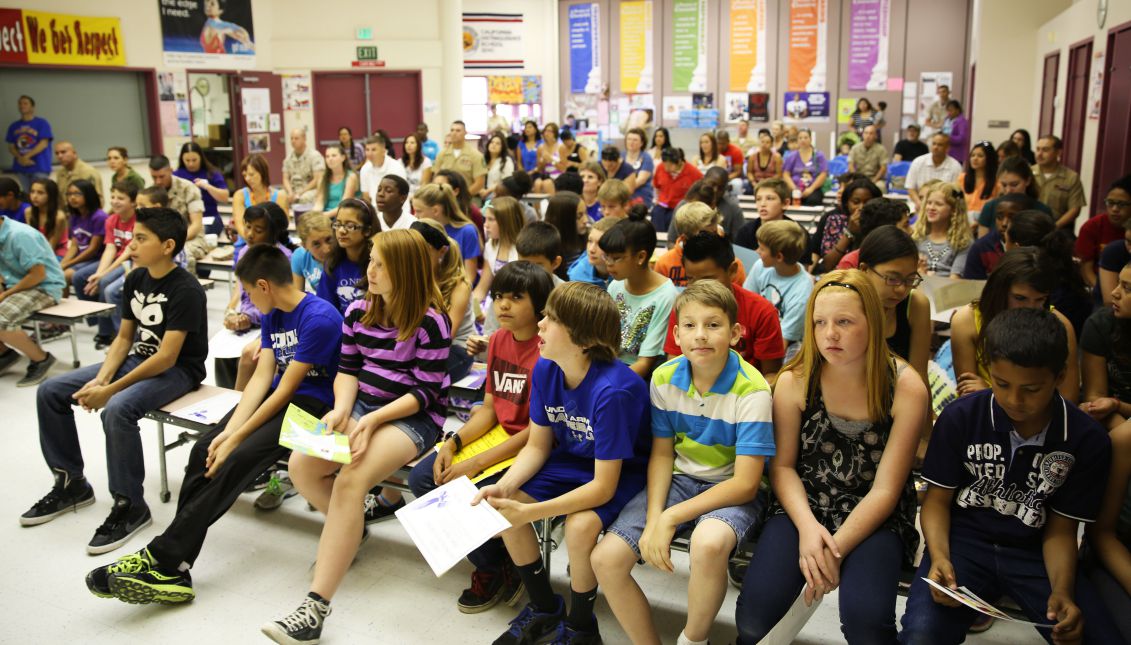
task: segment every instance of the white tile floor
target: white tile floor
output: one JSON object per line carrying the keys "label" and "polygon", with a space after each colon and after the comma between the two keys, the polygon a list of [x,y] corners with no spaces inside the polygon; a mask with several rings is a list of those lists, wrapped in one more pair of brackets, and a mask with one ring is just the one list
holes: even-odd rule
{"label": "white tile floor", "polygon": [[[15,519],[51,487],[51,479],[39,452],[33,388],[14,387],[25,366],[22,362],[0,376],[0,412],[7,426],[0,506],[0,544],[0,606],[5,607],[0,643],[203,643],[265,642],[258,626],[293,609],[306,592],[321,521],[298,497],[271,514],[253,509],[253,495],[244,495],[215,526],[193,572],[198,598],[182,607],[136,606],[90,596],[82,579],[88,570],[141,547],[171,521],[176,503],[161,504],[157,497],[157,449],[153,422],[142,422],[147,470],[147,494],[155,523],[120,551],[95,558],[85,554],[85,544],[109,511],[102,433],[97,416],[76,412],[89,476],[99,497],[95,505],[42,526],[22,529]],[[373,534],[334,600],[324,639],[327,644],[362,643],[489,643],[504,630],[514,611],[503,606],[470,617],[458,613],[454,600],[467,583],[470,565],[461,565],[440,579],[434,576],[399,525],[394,521],[372,527]],[[677,572],[672,576],[639,566],[636,574],[650,599],[665,642],[673,643],[683,624],[686,601],[687,558],[676,552]],[[813,644],[841,642],[835,592],[817,611],[796,642]],[[983,635],[969,639],[974,643],[1026,643],[1040,640],[1031,629],[999,624]],[[737,590],[730,588],[712,635],[712,643],[727,643],[735,640],[734,607]],[[596,609],[606,643],[627,642],[603,599]],[[188,450],[183,447],[169,454],[170,482],[175,500]],[[209,295],[209,320],[219,320],[226,303],[223,276]],[[565,549],[556,552],[551,569],[556,590],[567,590]],[[70,369],[70,349],[67,340],[56,340],[47,346],[60,360],[52,373]],[[80,355],[84,365],[98,361],[89,329],[79,331]]]}

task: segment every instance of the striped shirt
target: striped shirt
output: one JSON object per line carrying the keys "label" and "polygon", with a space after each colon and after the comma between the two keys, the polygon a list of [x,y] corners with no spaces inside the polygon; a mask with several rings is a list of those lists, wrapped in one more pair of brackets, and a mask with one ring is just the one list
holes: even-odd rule
{"label": "striped shirt", "polygon": [[732,350],[725,367],[710,390],[703,394],[696,391],[692,378],[691,365],[684,355],[664,363],[653,373],[650,388],[653,436],[674,439],[675,471],[709,482],[721,482],[733,477],[736,455],[772,457],[775,453],[770,388],[760,373]]}
{"label": "striped shirt", "polygon": [[368,301],[364,298],[351,303],[344,316],[339,373],[357,377],[359,382],[358,399],[369,407],[381,407],[409,393],[417,400],[421,409],[439,426],[443,425],[446,415],[448,380],[446,365],[451,343],[451,328],[447,316],[430,308],[413,335],[404,342],[397,342],[398,329],[389,327],[363,325],[361,320],[368,307]]}

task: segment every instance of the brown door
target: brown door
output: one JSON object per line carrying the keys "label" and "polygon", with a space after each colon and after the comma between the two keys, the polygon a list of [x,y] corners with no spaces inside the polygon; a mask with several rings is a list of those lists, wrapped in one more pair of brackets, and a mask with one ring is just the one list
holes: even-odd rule
{"label": "brown door", "polygon": [[1091,204],[1098,204],[1105,197],[1108,186],[1131,168],[1131,21],[1117,27],[1110,32],[1107,41],[1107,55],[1105,59],[1105,73],[1101,114]]}
{"label": "brown door", "polygon": [[338,143],[338,132],[341,127],[349,127],[356,141],[362,141],[368,134],[368,113],[366,105],[366,79],[364,73],[336,72],[314,72],[312,83],[314,107],[314,136],[319,149],[324,152],[327,146]]}
{"label": "brown door", "polygon": [[396,149],[393,153],[399,157],[403,151],[401,145],[405,136],[413,131],[422,120],[422,101],[420,72],[377,72],[368,74],[370,127],[370,132],[379,129],[385,130],[393,141]]}
{"label": "brown door", "polygon": [[1057,89],[1059,62],[1060,53],[1057,51],[1045,56],[1044,63],[1042,94],[1038,131],[1033,137],[1033,141],[1047,134],[1053,134],[1053,128],[1055,112],[1055,100]]}
{"label": "brown door", "polygon": [[282,121],[283,106],[281,77],[268,72],[253,71],[240,73],[236,78],[237,94],[235,101],[237,108],[237,129],[240,133],[235,147],[236,183],[241,187],[245,184],[238,170],[243,159],[252,154],[260,154],[265,157],[271,173],[270,179],[271,185],[282,186],[282,168],[286,153],[286,134],[283,130]]}
{"label": "brown door", "polygon": [[1087,104],[1087,96],[1093,45],[1091,39],[1070,47],[1068,66],[1068,75],[1065,96],[1065,116],[1062,134],[1063,144],[1062,163],[1079,173],[1082,153]]}

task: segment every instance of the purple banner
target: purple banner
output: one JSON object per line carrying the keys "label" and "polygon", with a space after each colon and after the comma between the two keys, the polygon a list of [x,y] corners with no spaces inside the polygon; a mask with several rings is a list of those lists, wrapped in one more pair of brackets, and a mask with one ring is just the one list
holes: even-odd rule
{"label": "purple banner", "polygon": [[848,90],[861,90],[882,91],[887,89],[890,21],[890,0],[851,0],[848,63]]}

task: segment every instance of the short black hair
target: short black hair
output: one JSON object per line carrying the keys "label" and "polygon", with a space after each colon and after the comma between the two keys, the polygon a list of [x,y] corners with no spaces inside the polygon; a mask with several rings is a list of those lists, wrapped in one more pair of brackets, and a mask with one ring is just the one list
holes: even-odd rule
{"label": "short black hair", "polygon": [[[128,196],[131,201],[135,201],[139,192],[136,184],[126,180],[121,180],[113,183],[110,190],[119,192]],[[4,190],[0,189],[0,194],[3,194]]]}
{"label": "short black hair", "polygon": [[173,258],[180,253],[186,241],[188,225],[186,219],[177,211],[167,207],[139,209],[136,216],[136,223],[142,225],[154,234],[162,242],[169,240],[174,240]]}
{"label": "short black hair", "polygon": [[139,191],[138,195],[146,196],[150,200],[162,207],[166,207],[169,203],[169,196],[167,191],[163,187],[152,185],[154,186],[148,186]]}
{"label": "short black hair", "polygon": [[718,266],[724,270],[729,269],[734,262],[735,258],[733,247],[727,238],[708,231],[702,231],[684,240],[683,255],[684,261],[700,262],[709,259],[715,261]]}
{"label": "short black hair", "polygon": [[621,156],[619,149],[612,145],[607,145],[602,150],[600,155],[602,160],[612,161],[616,161],[620,160]]}
{"label": "short black hair", "polygon": [[648,208],[638,205],[629,210],[628,216],[617,223],[602,235],[598,243],[602,251],[606,253],[619,253],[630,252],[634,254],[641,251],[646,252],[646,257],[651,258],[657,243],[656,229],[646,218]]}
{"label": "short black hair", "polygon": [[255,221],[263,220],[267,222],[269,234],[273,244],[277,243],[289,247],[291,246],[288,229],[289,223],[286,213],[276,203],[270,201],[254,205],[246,209],[244,216],[245,226]]}
{"label": "short black hair", "polygon": [[235,268],[235,275],[241,282],[253,284],[262,279],[274,285],[286,285],[293,284],[293,280],[290,262],[282,251],[271,245],[262,244],[249,246],[243,254]]}
{"label": "short black hair", "polygon": [[1036,208],[1037,200],[1026,194],[1022,193],[1009,193],[1011,194],[1002,195],[996,198],[997,203],[1018,203],[1022,210],[1032,210]]}
{"label": "short black hair", "polygon": [[683,150],[674,146],[672,147],[665,147],[661,153],[661,162],[681,164],[685,158]]}
{"label": "short black hair", "polygon": [[396,188],[399,195],[407,197],[411,191],[411,186],[404,178],[394,174],[389,174],[382,177],[381,181],[390,180]]}
{"label": "short black hair", "polygon": [[150,169],[156,171],[171,167],[169,159],[164,155],[155,155],[150,158],[148,166]]}
{"label": "short black hair", "polygon": [[1041,247],[1045,245],[1046,238],[1051,234],[1057,231],[1056,222],[1052,216],[1042,211],[1036,210],[1024,210],[1015,214],[1012,219],[1008,231],[1010,241],[1022,246],[1034,246]]}
{"label": "short black hair", "polygon": [[515,244],[516,251],[520,257],[543,257],[551,261],[561,256],[561,236],[557,228],[548,222],[536,221],[525,225],[520,232]]}
{"label": "short black hair", "polygon": [[1114,181],[1109,188],[1108,192],[1119,189],[1131,194],[1131,174],[1128,174]]}
{"label": "short black hair", "polygon": [[1067,333],[1064,326],[1054,313],[1045,309],[1015,308],[1000,312],[989,324],[986,331],[985,352],[988,361],[1006,360],[1019,366],[1029,368],[1047,368],[1057,376],[1065,369],[1069,353]]}
{"label": "short black hair", "polygon": [[553,181],[555,192],[571,192],[580,195],[583,189],[583,182],[580,176],[579,172],[567,171],[561,173]]}
{"label": "short black hair", "polygon": [[536,317],[542,319],[545,304],[554,286],[552,277],[542,268],[527,261],[510,261],[496,273],[492,282],[490,291],[493,298],[497,298],[502,294],[527,294],[531,300]]}
{"label": "short black hair", "polygon": [[915,242],[909,234],[893,225],[885,225],[877,228],[867,235],[860,247],[859,258],[860,263],[873,267],[891,261],[908,257],[918,259],[919,251]]}
{"label": "short black hair", "polygon": [[872,231],[881,226],[888,225],[897,225],[910,211],[904,202],[881,197],[871,199],[865,203],[860,212],[860,235],[865,238]]}
{"label": "short black hair", "polygon": [[0,195],[14,194],[18,198],[22,196],[22,190],[20,184],[13,178],[6,176],[0,176]]}

